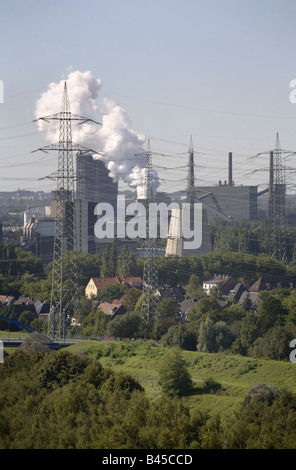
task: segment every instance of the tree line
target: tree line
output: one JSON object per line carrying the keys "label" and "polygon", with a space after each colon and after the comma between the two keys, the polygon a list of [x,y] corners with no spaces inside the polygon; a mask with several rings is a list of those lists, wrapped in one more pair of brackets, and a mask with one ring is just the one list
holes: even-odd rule
{"label": "tree line", "polygon": [[[270,250],[270,241],[273,229],[266,219],[258,219],[253,221],[248,220],[238,221],[227,221],[220,220],[210,224],[210,229],[213,251],[227,251],[247,253],[257,255],[262,254],[271,255]],[[286,248],[287,262],[296,262],[296,228],[287,226],[283,231],[283,236]]]}

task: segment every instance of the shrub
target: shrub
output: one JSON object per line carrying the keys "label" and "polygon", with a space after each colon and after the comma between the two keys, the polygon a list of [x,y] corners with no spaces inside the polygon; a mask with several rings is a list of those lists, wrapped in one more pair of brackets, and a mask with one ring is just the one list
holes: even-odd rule
{"label": "shrub", "polygon": [[181,353],[182,351],[178,348],[172,348],[164,357],[160,366],[159,373],[159,380],[162,387],[162,392],[170,396],[182,396],[186,395],[192,391],[192,380],[188,370],[186,361],[182,358]]}
{"label": "shrub", "polygon": [[213,378],[212,377],[208,377],[210,378],[205,379],[203,383],[203,389],[205,393],[214,394],[220,390],[222,389],[222,385]]}

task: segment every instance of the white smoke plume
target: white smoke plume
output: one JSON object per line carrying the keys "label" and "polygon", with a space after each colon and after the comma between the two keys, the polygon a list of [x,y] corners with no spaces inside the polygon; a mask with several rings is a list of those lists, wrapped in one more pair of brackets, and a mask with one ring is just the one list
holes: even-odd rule
{"label": "white smoke plume", "polygon": [[[119,181],[120,178],[132,188],[137,188],[138,198],[143,198],[145,193],[145,170],[146,158],[144,146],[146,139],[145,135],[133,129],[126,111],[111,99],[106,97],[99,101],[99,94],[102,84],[102,79],[94,77],[90,71],[83,72],[77,71],[71,71],[66,78],[56,83],[50,83],[46,92],[42,94],[36,103],[35,114],[36,119],[58,113],[60,111],[65,80],[66,80],[71,112],[94,120],[101,123],[101,125],[90,123],[77,124],[72,120],[72,136],[73,142],[89,148],[93,150],[93,157],[103,160],[114,181]],[[51,144],[59,141],[59,123],[55,121],[45,122],[40,119],[37,123],[39,131],[44,132],[46,138]],[[155,187],[159,186],[157,173],[154,171]]]}

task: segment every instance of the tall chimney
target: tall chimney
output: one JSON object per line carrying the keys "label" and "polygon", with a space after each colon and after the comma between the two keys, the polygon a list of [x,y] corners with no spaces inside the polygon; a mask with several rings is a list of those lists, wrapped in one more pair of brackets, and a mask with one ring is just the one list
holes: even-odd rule
{"label": "tall chimney", "polygon": [[228,169],[228,184],[229,186],[233,186],[232,175],[232,152],[229,152]]}
{"label": "tall chimney", "polygon": [[273,195],[274,175],[274,170],[273,155],[273,151],[271,151],[270,154],[269,173],[269,181],[268,200],[268,217],[271,218],[272,216],[272,205]]}

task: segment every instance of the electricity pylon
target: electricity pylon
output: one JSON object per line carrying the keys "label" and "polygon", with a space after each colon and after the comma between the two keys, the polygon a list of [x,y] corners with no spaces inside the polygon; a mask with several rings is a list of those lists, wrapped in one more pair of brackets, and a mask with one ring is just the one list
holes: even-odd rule
{"label": "electricity pylon", "polygon": [[190,142],[189,153],[188,168],[187,183],[186,194],[186,198],[188,203],[192,203],[194,202],[195,192],[195,187],[194,166],[194,153],[192,137],[191,135]]}
{"label": "electricity pylon", "polygon": [[279,136],[277,133],[275,148],[273,152],[273,166],[274,170],[273,177],[273,185],[271,197],[271,242],[270,246],[271,250],[271,256],[281,261],[285,260],[287,255],[286,250],[286,189],[283,172],[281,147],[280,146]]}
{"label": "electricity pylon", "polygon": [[146,189],[146,237],[143,245],[144,249],[143,285],[143,292],[141,310],[141,316],[146,323],[153,323],[156,318],[156,308],[158,304],[158,272],[156,252],[156,239],[150,236],[153,230],[149,223],[157,223],[156,219],[150,221],[149,212],[150,214],[149,204],[155,202],[153,184],[152,161],[152,154],[150,148],[150,141],[148,141],[148,150],[146,154],[147,158],[145,183]]}
{"label": "electricity pylon", "polygon": [[72,121],[76,121],[81,124],[87,122],[99,123],[79,115],[71,113],[66,83],[65,81],[61,109],[59,113],[39,118],[35,120],[54,121],[59,121],[59,142],[37,149],[46,152],[50,150],[58,151],[58,167],[57,172],[46,178],[56,179],[57,185],[55,203],[55,227],[51,295],[50,312],[48,324],[48,335],[54,338],[56,334],[60,338],[65,332],[65,312],[69,316],[73,316],[74,305],[79,303],[78,265],[77,260],[75,207],[76,195],[75,191],[77,175],[74,169],[73,152],[94,153],[98,152],[72,142]]}

